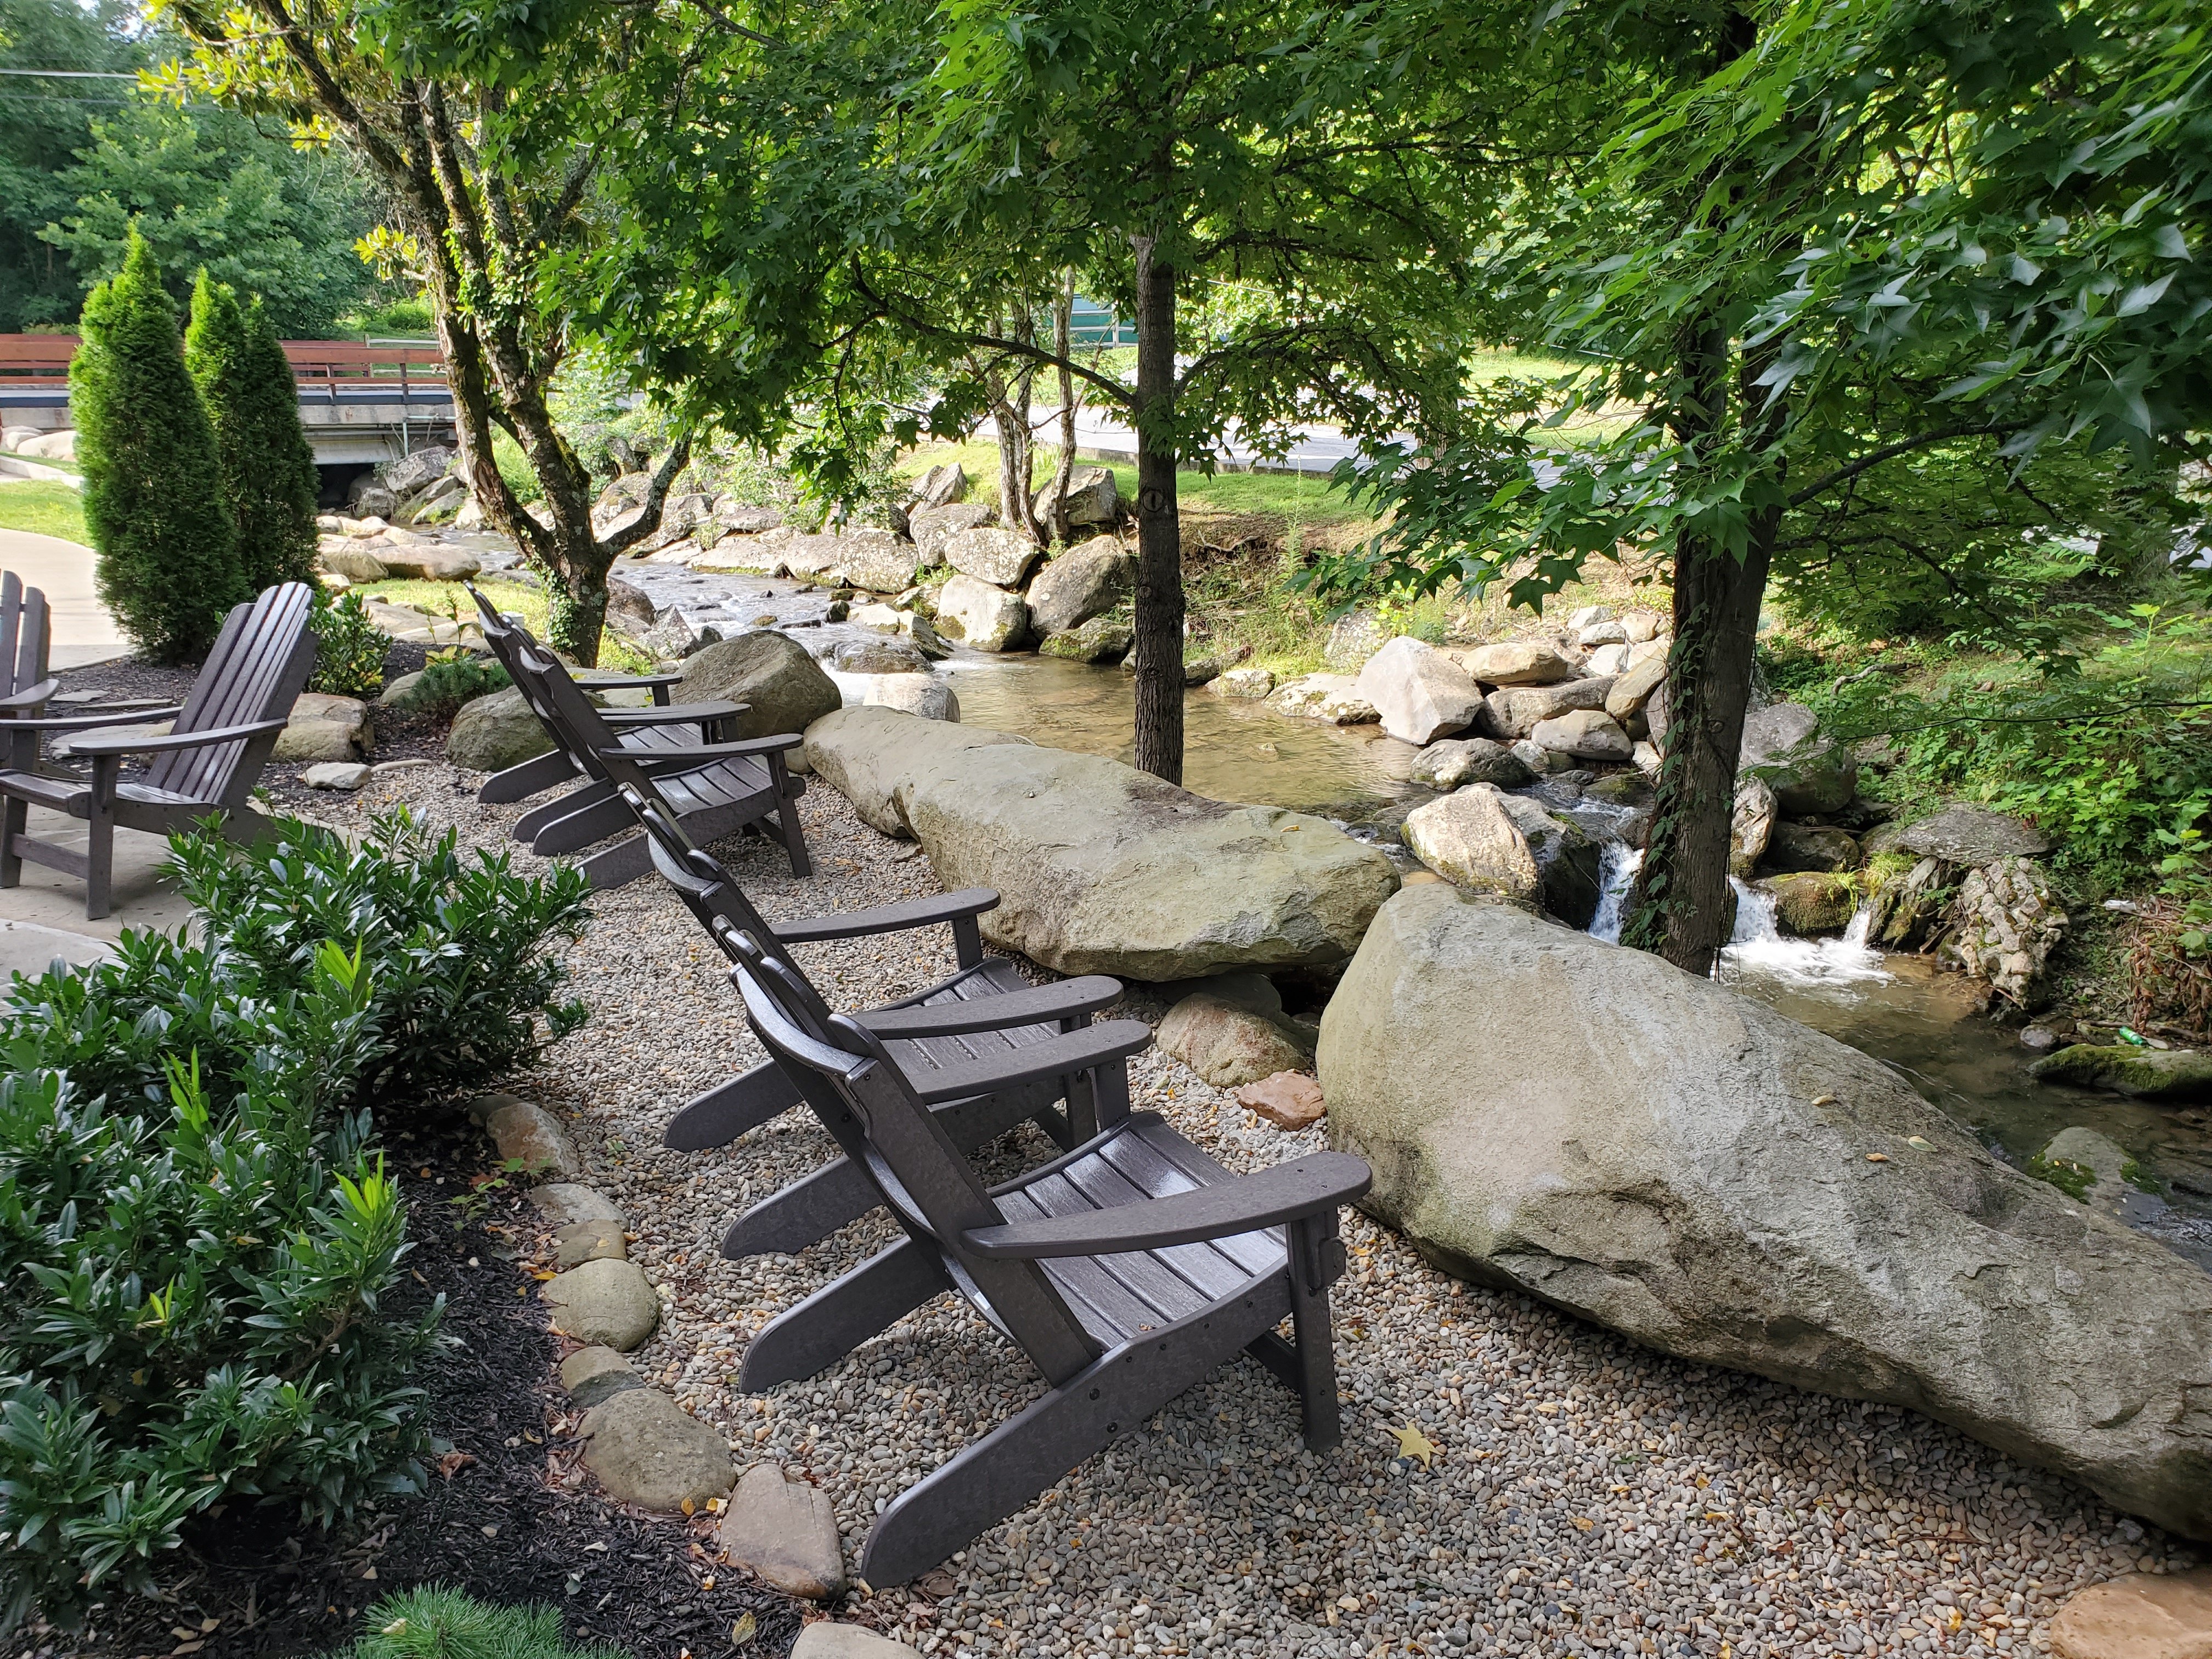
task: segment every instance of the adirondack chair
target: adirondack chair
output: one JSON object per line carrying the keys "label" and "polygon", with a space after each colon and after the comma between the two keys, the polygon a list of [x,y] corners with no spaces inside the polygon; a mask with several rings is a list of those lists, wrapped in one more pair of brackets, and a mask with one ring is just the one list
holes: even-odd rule
{"label": "adirondack chair", "polygon": [[[26,586],[15,572],[0,572],[0,716],[21,719],[37,716],[59,686],[47,673],[52,629],[49,608],[41,589]],[[36,769],[39,739],[36,732],[17,731],[11,736],[6,765],[21,769]]]}
{"label": "adirondack chair", "polygon": [[[86,917],[98,920],[109,912],[113,831],[118,827],[164,835],[214,814],[240,840],[259,830],[263,823],[247,804],[295,702],[313,670],[318,641],[310,629],[310,591],[305,584],[288,582],[231,610],[184,706],[133,711],[134,720],[149,722],[173,716],[173,732],[159,737],[97,730],[117,724],[114,712],[0,723],[12,735],[72,733],[71,753],[91,762],[90,779],[47,775],[15,764],[0,774],[0,889],[17,886],[25,859],[81,877],[87,883]],[[25,833],[28,808],[36,804],[86,820],[89,830],[85,852],[39,841]],[[142,781],[120,781],[120,762],[132,754],[153,757]]]}
{"label": "adirondack chair", "polygon": [[[819,1018],[828,1007],[783,950],[792,945],[903,931],[950,921],[960,970],[938,984],[861,1016],[887,1037],[958,1149],[970,1151],[1026,1120],[1036,1122],[1063,1151],[1090,1139],[1128,1115],[1127,1072],[1118,1060],[1071,1071],[1063,1063],[1092,1015],[1119,1000],[1123,987],[1111,977],[1085,976],[1036,988],[1005,958],[983,957],[975,917],[1000,902],[994,890],[975,889],[823,918],[771,924],[763,919],[720,861],[692,845],[659,804],[631,793],[659,873],[735,963],[742,934],[769,941]],[[726,1231],[721,1250],[729,1257],[796,1253],[876,1206],[878,1194],[860,1167],[842,1156],[756,1205]],[[722,1145],[803,1101],[803,1094],[789,1071],[772,1059],[689,1102],[665,1130],[664,1145],[684,1152]],[[902,1036],[899,1016],[918,1024]]]}
{"label": "adirondack chair", "polygon": [[[627,745],[645,753],[678,749],[718,737],[721,720],[740,711],[739,705],[720,702],[681,709],[671,708],[670,687],[681,679],[680,674],[615,676],[593,679],[593,690],[646,689],[653,699],[652,710],[608,710]],[[494,774],[478,790],[478,799],[489,804],[510,804],[559,785],[581,781],[550,806],[573,811],[606,799],[613,793],[611,785],[580,768],[555,735],[550,722],[532,705],[556,745],[550,751]],[[477,589],[469,590],[482,616],[485,641],[512,679],[517,678],[514,657],[519,636],[528,636]],[[530,829],[517,828],[517,838],[527,841],[538,825],[564,813],[544,806],[524,817],[536,820]],[[705,715],[708,708],[721,712],[718,718]]]}
{"label": "adirondack chair", "polygon": [[[572,852],[635,824],[635,814],[618,790],[624,784],[656,793],[677,820],[701,841],[715,841],[751,824],[772,824],[784,843],[794,875],[811,875],[811,863],[795,806],[805,784],[788,772],[782,756],[804,740],[795,732],[731,742],[702,743],[679,750],[643,756],[624,745],[617,722],[592,702],[556,656],[503,618],[513,641],[514,676],[526,699],[578,766],[614,789],[570,811],[561,803],[530,815],[532,850],[548,856]],[[642,836],[634,834],[591,854],[578,864],[595,889],[617,886],[643,873],[652,862]],[[713,709],[718,720],[743,711],[739,705],[724,703],[629,712],[665,719],[673,713],[693,718]]]}
{"label": "adirondack chair", "polygon": [[[955,1291],[1024,1352],[1049,1386],[1042,1396],[893,1500],[878,1518],[864,1548],[860,1574],[877,1587],[906,1583],[1030,1500],[1059,1477],[1242,1352],[1249,1352],[1301,1396],[1306,1444],[1322,1451],[1341,1438],[1327,1290],[1345,1267],[1336,1211],[1370,1185],[1369,1166],[1351,1155],[1325,1152],[1254,1175],[1233,1176],[1152,1112],[1136,1112],[1053,1163],[987,1189],[951,1139],[872,1017],[834,1013],[819,1024],[799,980],[752,935],[742,935],[736,978],[756,1034],[796,1076],[826,1125],[871,1178],[907,1236],[769,1323],[747,1346],[739,1377],[748,1392],[817,1373],[942,1291]],[[1099,1057],[1134,1052],[1150,1038],[1139,1022],[1108,1022],[1082,1035]],[[1294,1320],[1295,1346],[1275,1334],[1286,1315]]]}

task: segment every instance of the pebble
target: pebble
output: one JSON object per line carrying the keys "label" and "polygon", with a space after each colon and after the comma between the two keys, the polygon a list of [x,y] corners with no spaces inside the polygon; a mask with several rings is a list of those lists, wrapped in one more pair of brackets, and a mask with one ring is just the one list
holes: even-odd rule
{"label": "pebble", "polygon": [[[1333,1291],[1345,1441],[1319,1457],[1302,1449],[1295,1400],[1255,1363],[1224,1367],[916,1584],[850,1597],[843,1614],[941,1658],[1191,1654],[1356,1659],[1415,1642],[1430,1655],[1816,1659],[1856,1654],[1982,1659],[2042,1654],[2058,1603],[2084,1586],[2127,1572],[2187,1569],[2201,1552],[2117,1513],[2081,1486],[2017,1462],[1928,1418],[1672,1359],[1517,1295],[1456,1283],[1357,1211],[1344,1215],[1351,1269]],[[775,1461],[828,1494],[850,1557],[883,1504],[1042,1392],[1026,1361],[963,1301],[940,1296],[819,1375],[749,1397],[735,1383],[750,1334],[893,1236],[878,1212],[793,1257],[721,1258],[719,1236],[745,1207],[832,1156],[830,1137],[799,1110],[704,1154],[664,1151],[660,1128],[684,1100],[760,1059],[719,951],[656,883],[644,879],[593,897],[597,921],[567,960],[594,1018],[551,1056],[532,1085],[570,1118],[589,1176],[637,1220],[629,1252],[667,1292],[659,1326],[632,1364],[751,1459]],[[817,915],[939,891],[929,862],[861,825],[834,790],[817,786],[799,804],[817,875],[796,881],[773,842],[744,837],[716,848],[769,917]],[[1231,1168],[1250,1169],[1325,1148],[1325,1127],[1279,1131],[1156,1049],[1132,1062],[1132,1093]],[[868,1006],[925,988],[954,968],[946,928],[801,947],[800,963],[837,1006]],[[318,804],[343,828],[398,804],[487,848],[508,849],[513,807],[484,806],[420,771]],[[1053,1155],[1045,1138],[1024,1127],[982,1160],[987,1181]],[[1395,1455],[1408,1426],[1437,1447],[1430,1468]],[[1158,1021],[1165,1008],[1138,987],[1115,1013]]]}

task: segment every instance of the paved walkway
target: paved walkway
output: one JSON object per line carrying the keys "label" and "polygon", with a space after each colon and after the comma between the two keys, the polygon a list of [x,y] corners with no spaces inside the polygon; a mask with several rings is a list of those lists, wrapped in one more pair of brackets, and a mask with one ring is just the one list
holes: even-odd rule
{"label": "paved walkway", "polygon": [[61,538],[0,527],[0,568],[15,572],[27,586],[40,587],[46,596],[52,614],[52,667],[58,671],[104,660],[125,653],[131,647],[114,617],[98,598],[94,580],[94,554],[90,549]]}

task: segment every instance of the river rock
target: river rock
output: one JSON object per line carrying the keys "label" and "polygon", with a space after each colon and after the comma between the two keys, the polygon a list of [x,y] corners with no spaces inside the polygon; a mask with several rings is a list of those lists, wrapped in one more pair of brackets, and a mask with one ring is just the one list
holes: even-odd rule
{"label": "river rock", "polygon": [[1350,726],[1375,722],[1380,716],[1374,705],[1357,691],[1354,676],[1322,672],[1296,678],[1279,686],[1267,699],[1267,706],[1286,714],[1321,720],[1335,725]]}
{"label": "river rock", "polygon": [[1312,1034],[1286,1018],[1253,1011],[1203,991],[1178,1001],[1159,1024],[1156,1038],[1162,1049],[1182,1061],[1214,1088],[1233,1088],[1309,1065],[1312,1050]]}
{"label": "river rock", "polygon": [[2129,1097],[2172,1104],[2212,1102],[2212,1053],[2181,1049],[2159,1050],[2127,1045],[2100,1046],[2076,1042],[2030,1063],[2029,1073],[2041,1081],[2108,1089]]}
{"label": "river rock", "polygon": [[627,1260],[627,1244],[619,1223],[605,1221],[580,1221],[559,1228],[554,1232],[555,1267],[557,1272],[594,1260]]}
{"label": "river rock", "polygon": [[608,601],[605,621],[633,637],[651,628],[657,617],[658,609],[651,597],[635,584],[619,577],[610,577],[607,582]]}
{"label": "river rock", "polygon": [[836,538],[836,566],[849,586],[876,592],[896,594],[911,586],[921,557],[915,544],[886,530],[866,527],[848,530]]}
{"label": "river rock", "polygon": [[991,886],[1002,893],[1002,905],[979,918],[984,938],[1066,974],[1100,973],[1151,981],[1191,978],[1232,967],[1271,968],[1334,963],[1348,955],[1397,878],[1388,857],[1316,817],[1277,808],[1226,805],[1195,795],[1107,758],[1037,747],[1011,736],[864,708],[829,714],[807,731],[806,755],[817,772],[878,830],[920,841],[946,887]]}
{"label": "river rock", "polygon": [[664,607],[653,626],[639,636],[641,644],[660,660],[686,660],[724,639],[720,629],[702,622],[678,605]]}
{"label": "river rock", "polygon": [[1765,884],[1776,898],[1776,924],[1782,933],[1807,937],[1841,933],[1846,928],[1856,908],[1857,896],[1852,883],[1846,878],[1822,872],[1802,872],[1776,876]]}
{"label": "river rock", "polygon": [[1356,675],[1367,661],[1391,636],[1373,613],[1357,610],[1338,619],[1332,626],[1323,647],[1323,662],[1330,672]]}
{"label": "river rock", "polygon": [[785,634],[758,629],[706,647],[685,662],[682,678],[672,690],[673,701],[683,704],[724,700],[747,705],[747,710],[732,722],[739,738],[804,732],[813,720],[842,705],[842,693],[805,648]]}
{"label": "river rock", "polygon": [[598,1189],[580,1183],[556,1182],[532,1188],[528,1195],[531,1203],[548,1225],[556,1229],[580,1222],[608,1223],[619,1227],[623,1221],[620,1210]]}
{"label": "river rock", "polygon": [[1632,664],[1619,674],[1607,691],[1604,707],[1607,713],[1623,723],[1644,710],[1652,696],[1664,682],[1667,670],[1666,654],[1660,651]]}
{"label": "river rock", "polygon": [[2129,1194],[2128,1178],[2134,1171],[2135,1161],[2125,1150],[2107,1137],[2084,1125],[2071,1125],[2048,1141],[2030,1164],[2030,1172],[2080,1199],[2115,1213],[2123,1206]]}
{"label": "river rock", "polygon": [[1408,813],[1401,830],[1404,842],[1423,863],[1455,885],[1498,893],[1516,902],[1534,905],[1540,884],[1535,860],[1526,838],[1504,805],[1504,794],[1494,785],[1476,782]]}
{"label": "river rock", "polygon": [[301,692],[295,701],[284,728],[277,735],[271,758],[279,763],[343,763],[359,759],[374,744],[366,702],[335,694]]}
{"label": "river rock", "polygon": [[945,463],[930,466],[915,483],[908,501],[910,523],[914,511],[939,508],[966,500],[970,483],[963,467],[958,463]]}
{"label": "river rock", "polygon": [[471,580],[481,573],[481,562],[474,555],[434,546],[386,547],[378,556],[392,577],[438,582],[459,582]]}
{"label": "river rock", "polygon": [[2089,1586],[2069,1598],[2049,1625],[2050,1646],[2060,1659],[2212,1659],[2212,1567],[2160,1574],[2130,1573]]}
{"label": "river rock", "polygon": [[1136,561],[1114,538],[1100,536],[1071,548],[1045,564],[1032,579],[1025,597],[1035,628],[1046,635],[1071,629],[1115,608],[1133,588]]}
{"label": "river rock", "polygon": [[1740,776],[1736,784],[1731,820],[1729,874],[1747,880],[1768,850],[1778,817],[1778,807],[1770,786],[1759,777]]}
{"label": "river rock", "polygon": [[580,1407],[588,1409],[627,1389],[645,1387],[644,1382],[620,1353],[602,1345],[580,1348],[562,1360],[556,1372],[562,1386]]}
{"label": "river rock", "polygon": [[1858,842],[1843,830],[1780,822],[1774,826],[1764,860],[1767,867],[1776,872],[1841,872],[1859,868],[1864,862]]}
{"label": "river rock", "polygon": [[927,673],[901,672],[872,675],[862,690],[861,702],[864,706],[885,708],[933,720],[958,722],[961,705],[951,688]]}
{"label": "river rock", "polygon": [[1480,738],[1443,739],[1429,744],[1415,757],[1410,775],[1413,782],[1441,790],[1455,790],[1471,782],[1489,782],[1506,790],[1525,787],[1534,781],[1534,773],[1517,755],[1492,739]]}
{"label": "river rock", "polygon": [[[2212,1275],[1999,1160],[1882,1064],[1707,979],[1496,904],[1472,903],[1431,884],[1402,890],[1381,910],[1327,1009],[1317,1055],[1333,1145],[1369,1160],[1376,1183],[1362,1206],[1409,1236],[1435,1265],[1479,1283],[1530,1294],[1692,1363],[1733,1367],[1814,1390],[1913,1408],[2085,1484],[2115,1505],[2193,1538],[2212,1537],[2212,1475],[2205,1403],[2212,1389]],[[1604,1020],[1564,1019],[1562,1011],[1598,1008]]]}
{"label": "river rock", "polygon": [[1095,616],[1073,629],[1049,634],[1038,643],[1038,653],[1066,660],[1097,664],[1125,660],[1134,640],[1132,626],[1107,615]]}
{"label": "river rock", "polygon": [[892,638],[849,640],[838,643],[830,659],[838,671],[853,674],[879,675],[928,674],[929,660],[908,641]]}
{"label": "river rock", "polygon": [[361,583],[380,582],[387,580],[392,574],[376,553],[368,549],[344,545],[341,538],[327,538],[317,554],[316,563],[321,570]]}
{"label": "river rock", "polygon": [[657,1327],[659,1316],[659,1299],[641,1269],[627,1261],[597,1260],[559,1273],[542,1285],[541,1295],[551,1310],[551,1328],[586,1344],[602,1344],[626,1352],[641,1346]]}
{"label": "river rock", "polygon": [[1778,703],[1749,712],[1746,718],[1739,759],[1739,768],[1754,768],[1773,790],[1783,814],[1794,817],[1828,815],[1846,807],[1856,791],[1857,763],[1849,750],[1818,736],[1818,717],[1800,704]]}
{"label": "river rock", "polygon": [[1226,670],[1210,682],[1206,689],[1212,695],[1235,700],[1258,701],[1266,699],[1275,690],[1275,678],[1271,671],[1260,668],[1233,668]]}
{"label": "river rock", "polygon": [[1611,678],[1617,677],[1629,666],[1630,647],[1625,641],[1602,645],[1590,652],[1583,665],[1584,671],[1589,676]]}
{"label": "river rock", "polygon": [[1931,856],[1949,864],[1983,866],[2008,857],[2039,857],[2051,848],[2048,838],[2020,817],[1967,803],[1953,803],[1929,817],[1889,833],[1884,845],[1917,856]]}
{"label": "river rock", "polygon": [[1597,842],[1573,820],[1552,812],[1529,797],[1508,793],[1502,796],[1502,805],[1523,835],[1539,872],[1538,901],[1544,910],[1578,929],[1587,928],[1594,919],[1601,891],[1601,849]]}
{"label": "river rock", "polygon": [[582,1171],[581,1158],[566,1127],[543,1107],[532,1103],[514,1101],[499,1107],[487,1115],[483,1121],[503,1163],[519,1164],[524,1173],[534,1179],[546,1176],[571,1181]]}
{"label": "river rock", "polygon": [[1235,1093],[1237,1103],[1279,1128],[1295,1131],[1310,1127],[1325,1115],[1325,1099],[1316,1079],[1300,1072],[1285,1070],[1237,1089]]}
{"label": "river rock", "polygon": [[366,785],[372,774],[372,768],[366,763],[356,761],[321,762],[307,766],[301,774],[301,783],[309,789],[348,793],[356,792]]}
{"label": "river rock", "polygon": [[912,1659],[917,1651],[909,1645],[863,1627],[824,1620],[805,1624],[791,1651],[790,1659]]}
{"label": "river rock", "polygon": [[729,1492],[734,1476],[726,1442],[716,1431],[684,1412],[665,1395],[649,1387],[618,1391],[587,1413],[577,1431],[585,1445],[581,1461],[611,1497],[649,1510],[679,1513],[688,1503],[696,1509]]}
{"label": "river rock", "polygon": [[982,652],[1002,653],[1018,649],[1028,640],[1029,619],[1026,605],[1018,595],[964,572],[946,583],[937,598],[938,623],[947,634]]}
{"label": "river rock", "polygon": [[552,750],[554,744],[519,689],[512,687],[469,701],[456,713],[446,744],[446,758],[454,765],[470,770],[496,772]]}
{"label": "river rock", "polygon": [[832,1600],[843,1594],[847,1583],[834,1507],[828,1492],[805,1482],[788,1480],[777,1466],[760,1462],[745,1473],[717,1531],[717,1542],[731,1563],[746,1568],[785,1593],[816,1601]]}
{"label": "river rock", "polygon": [[[1121,509],[1117,483],[1111,471],[1102,466],[1077,467],[1071,474],[1066,501],[1068,522],[1071,528],[1110,526],[1117,521]],[[1052,503],[1050,489],[1037,491],[1031,507],[1039,524],[1048,524]]]}
{"label": "river rock", "polygon": [[1501,739],[1530,738],[1538,725],[1575,710],[1601,710],[1613,682],[1601,678],[1588,678],[1556,684],[1512,686],[1496,690],[1488,695],[1479,722],[1485,735]]}
{"label": "river rock", "polygon": [[1467,729],[1483,705],[1481,687],[1454,662],[1432,647],[1409,636],[1399,636],[1384,644],[1367,661],[1355,681],[1355,693],[1376,708],[1382,726],[1389,735],[1419,746]]}
{"label": "river rock", "polygon": [[992,509],[982,502],[964,501],[948,505],[909,513],[909,530],[923,567],[944,564],[945,545],[954,535],[993,523],[995,515]]}
{"label": "river rock", "polygon": [[1480,682],[1496,687],[1543,685],[1573,680],[1579,673],[1576,665],[1549,644],[1542,641],[1506,641],[1468,648],[1454,653],[1464,671]]}
{"label": "river rock", "polygon": [[388,520],[399,506],[399,495],[383,484],[372,471],[357,477],[349,488],[347,497],[348,514],[353,518]]}
{"label": "river rock", "polygon": [[1531,739],[1543,748],[1581,759],[1604,762],[1626,762],[1632,752],[1633,744],[1619,723],[1601,708],[1576,708],[1557,717],[1539,722],[1530,733]]}
{"label": "river rock", "polygon": [[1658,636],[1667,624],[1656,612],[1635,608],[1622,614],[1620,620],[1626,638],[1633,645],[1650,642]]}
{"label": "river rock", "polygon": [[945,542],[943,558],[955,571],[1003,589],[1018,589],[1044,556],[1044,550],[1019,531],[994,527],[980,527],[957,532]]}
{"label": "river rock", "polygon": [[2063,938],[2069,921],[2042,870],[2027,857],[2009,856],[1968,872],[1960,885],[1957,908],[1959,929],[1953,944],[1963,967],[2014,1003],[2027,1007],[2036,1000],[2048,958]]}

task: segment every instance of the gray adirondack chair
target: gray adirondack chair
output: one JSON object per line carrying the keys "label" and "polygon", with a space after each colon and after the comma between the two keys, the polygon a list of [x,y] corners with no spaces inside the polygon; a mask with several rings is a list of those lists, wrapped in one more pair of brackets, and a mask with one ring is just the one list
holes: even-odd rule
{"label": "gray adirondack chair", "polygon": [[[52,616],[42,590],[26,586],[15,572],[0,572],[0,714],[15,721],[37,716],[60,686],[48,673]],[[23,769],[36,769],[39,738],[35,731],[16,730],[8,744],[6,765]]]}
{"label": "gray adirondack chair", "polygon": [[[114,712],[7,722],[4,729],[44,735],[72,733],[71,753],[90,762],[90,778],[46,774],[18,765],[0,772],[0,888],[16,886],[25,858],[85,880],[88,920],[109,914],[113,831],[118,827],[164,835],[214,815],[236,839],[251,839],[264,823],[247,804],[295,702],[313,670],[318,642],[309,626],[311,593],[306,584],[288,582],[231,610],[184,706],[133,711],[134,720],[149,722],[173,716],[173,732],[163,737],[97,730],[117,724]],[[88,834],[85,852],[39,841],[26,834],[27,808],[36,804],[87,821]],[[125,757],[151,756],[143,781],[123,782],[118,771]]]}
{"label": "gray adirondack chair", "polygon": [[[783,756],[804,740],[795,733],[727,742],[704,742],[649,757],[625,746],[617,723],[594,704],[558,659],[518,627],[506,623],[512,636],[515,678],[532,706],[580,768],[611,788],[574,811],[558,802],[532,824],[532,850],[548,856],[570,853],[635,825],[635,813],[619,791],[623,784],[654,793],[678,821],[701,841],[711,842],[755,824],[773,827],[785,846],[794,875],[811,875],[811,862],[795,807],[805,785],[786,768]],[[621,885],[652,866],[642,833],[623,837],[578,861],[594,889]],[[704,704],[685,710],[653,709],[631,712],[663,717],[715,710],[717,720],[743,711],[738,704]]]}
{"label": "gray adirondack chair", "polygon": [[[1025,1121],[1033,1121],[1063,1150],[1088,1139],[1128,1115],[1127,1071],[1118,1059],[1072,1070],[1067,1062],[1091,1016],[1121,1000],[1122,986],[1108,976],[1085,976],[1041,988],[1030,986],[1009,960],[983,956],[975,917],[1000,902],[994,890],[976,889],[822,918],[771,924],[763,920],[720,862],[691,844],[659,803],[632,796],[661,875],[735,963],[742,934],[769,941],[818,1018],[829,1008],[784,950],[793,944],[881,934],[951,922],[960,971],[929,988],[861,1015],[890,1042],[956,1146],[969,1152]],[[842,1157],[755,1205],[726,1231],[721,1248],[727,1256],[796,1253],[876,1206],[878,1193],[860,1167]],[[772,1059],[693,1099],[670,1121],[663,1142],[672,1150],[700,1150],[724,1144],[803,1101],[799,1083]]]}
{"label": "gray adirondack chair", "polygon": [[[834,1013],[820,1024],[795,975],[746,934],[734,970],[755,1032],[802,1083],[811,1103],[875,1185],[907,1237],[770,1322],[746,1346],[739,1380],[750,1392],[817,1373],[942,1291],[956,1291],[1024,1352],[1048,1384],[1042,1395],[894,1499],[878,1519],[864,1549],[860,1574],[873,1586],[902,1584],[930,1568],[1225,1363],[1249,1352],[1301,1396],[1306,1444],[1326,1450],[1341,1437],[1327,1289],[1344,1270],[1337,1210],[1370,1185],[1369,1167],[1356,1157],[1325,1152],[1247,1176],[1232,1175],[1152,1112],[1137,1112],[1054,1161],[994,1188],[983,1186],[871,1018]],[[1150,1035],[1138,1022],[1108,1022],[1084,1034],[1101,1057],[1140,1048]],[[1294,1320],[1295,1345],[1275,1333],[1285,1316]]]}
{"label": "gray adirondack chair", "polygon": [[[739,705],[721,702],[678,708],[671,705],[670,688],[682,678],[680,673],[594,678],[592,690],[645,689],[653,699],[651,710],[606,710],[625,745],[648,754],[693,746],[718,737],[722,721],[741,711]],[[544,712],[532,705],[556,745],[550,751],[492,775],[478,790],[478,799],[491,804],[512,804],[559,785],[576,785],[555,801],[524,815],[528,827],[517,826],[516,838],[527,841],[544,823],[609,798],[613,787],[580,766],[561,743]],[[520,638],[528,635],[472,585],[469,590],[481,614],[486,642],[529,702],[530,692],[517,676],[514,657]]]}

